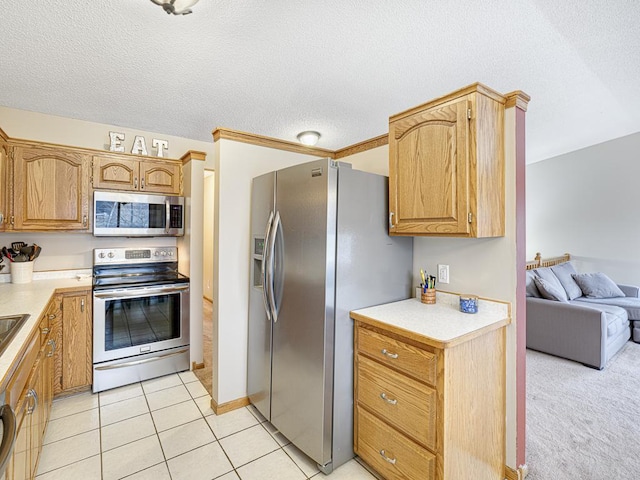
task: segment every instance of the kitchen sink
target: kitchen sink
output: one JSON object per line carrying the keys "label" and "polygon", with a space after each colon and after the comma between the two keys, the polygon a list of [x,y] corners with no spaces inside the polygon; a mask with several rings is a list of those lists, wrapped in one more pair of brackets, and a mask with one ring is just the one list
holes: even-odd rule
{"label": "kitchen sink", "polygon": [[0,355],[5,350],[14,335],[31,315],[27,314],[17,314],[15,315],[0,316]]}

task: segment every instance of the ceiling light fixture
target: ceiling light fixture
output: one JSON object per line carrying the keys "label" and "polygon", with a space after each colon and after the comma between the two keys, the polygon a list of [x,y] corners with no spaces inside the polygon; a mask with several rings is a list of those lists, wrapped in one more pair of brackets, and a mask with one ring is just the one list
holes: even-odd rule
{"label": "ceiling light fixture", "polygon": [[303,131],[297,135],[297,139],[303,144],[309,146],[313,146],[317,144],[321,136],[320,132],[314,131]]}
{"label": "ceiling light fixture", "polygon": [[167,14],[184,15],[192,13],[191,7],[195,5],[199,0],[150,0],[154,3],[163,7]]}

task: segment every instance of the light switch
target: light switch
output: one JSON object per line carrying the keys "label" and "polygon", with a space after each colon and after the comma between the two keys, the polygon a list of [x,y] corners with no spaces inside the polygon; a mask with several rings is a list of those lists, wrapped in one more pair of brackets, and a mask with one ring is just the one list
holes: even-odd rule
{"label": "light switch", "polygon": [[438,281],[439,283],[448,284],[449,282],[449,265],[438,264]]}

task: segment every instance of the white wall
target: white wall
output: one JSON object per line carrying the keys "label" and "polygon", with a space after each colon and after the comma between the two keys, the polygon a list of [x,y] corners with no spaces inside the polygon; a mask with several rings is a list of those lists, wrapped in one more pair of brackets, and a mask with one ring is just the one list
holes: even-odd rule
{"label": "white wall", "polygon": [[[459,293],[469,293],[488,298],[511,302],[513,323],[507,329],[507,394],[506,451],[507,465],[516,469],[516,316],[516,260],[515,149],[514,108],[507,110],[505,114],[505,151],[506,163],[505,180],[506,220],[504,237],[482,239],[418,237],[414,237],[414,285],[420,284],[419,273],[421,268],[430,274],[437,275],[437,264],[449,264],[450,284],[437,284],[438,289]],[[388,175],[388,146],[383,146],[341,159],[352,164],[357,169]]]}
{"label": "white wall", "polygon": [[640,215],[638,207],[640,203],[640,132],[533,164],[527,165],[527,258],[532,259],[537,251],[547,257],[570,253],[579,272],[602,271],[618,282],[640,285],[640,256],[637,251],[640,244]]}
{"label": "white wall", "polygon": [[289,166],[313,160],[317,157],[246,144],[225,139],[215,142],[214,245],[214,278],[213,295],[215,300],[213,311],[213,399],[220,404],[246,397],[248,309],[248,295],[250,268],[250,207],[251,181],[253,177]]}
{"label": "white wall", "polygon": [[215,173],[209,170],[205,171],[204,186],[204,209],[203,232],[203,296],[213,302],[213,252],[214,218],[214,201]]}

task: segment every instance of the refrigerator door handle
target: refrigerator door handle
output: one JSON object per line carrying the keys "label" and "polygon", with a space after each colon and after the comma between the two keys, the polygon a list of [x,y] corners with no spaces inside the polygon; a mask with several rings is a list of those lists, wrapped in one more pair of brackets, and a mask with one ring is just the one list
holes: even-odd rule
{"label": "refrigerator door handle", "polygon": [[263,255],[261,269],[262,282],[263,286],[262,293],[263,302],[268,322],[272,321],[271,309],[269,302],[269,282],[267,264],[269,260],[269,239],[274,217],[273,211],[271,211],[266,225],[265,238],[265,243],[263,247]]}
{"label": "refrigerator door handle", "polygon": [[277,232],[281,225],[280,215],[277,211],[272,225],[270,234],[269,245],[268,273],[269,281],[269,287],[268,291],[269,297],[269,303],[271,307],[271,315],[275,324],[278,319],[278,306],[276,305],[274,289],[274,268],[275,244]]}

